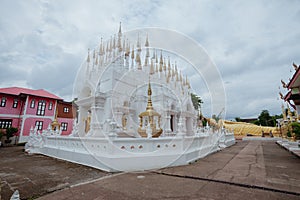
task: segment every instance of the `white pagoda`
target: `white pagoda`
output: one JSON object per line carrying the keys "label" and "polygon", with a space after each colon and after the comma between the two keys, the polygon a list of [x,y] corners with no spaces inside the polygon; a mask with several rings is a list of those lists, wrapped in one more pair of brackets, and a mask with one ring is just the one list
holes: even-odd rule
{"label": "white pagoda", "polygon": [[141,44],[141,37],[137,34],[137,40],[134,45],[123,35],[120,24],[118,35],[105,42],[101,40],[100,45],[88,53],[87,58],[82,65],[76,81],[75,90],[77,94],[78,116],[77,124],[74,124],[73,133],[69,136],[61,136],[52,132],[50,128],[41,134],[32,130],[29,141],[25,148],[28,153],[38,153],[98,168],[107,171],[131,171],[153,169],[187,164],[229,145],[235,144],[233,133],[229,133],[223,129],[214,130],[209,127],[197,127],[197,112],[194,108],[191,99],[191,86],[187,76],[183,75],[176,63],[172,61],[167,53],[150,47],[147,34],[144,39],[145,43],[143,48]]}

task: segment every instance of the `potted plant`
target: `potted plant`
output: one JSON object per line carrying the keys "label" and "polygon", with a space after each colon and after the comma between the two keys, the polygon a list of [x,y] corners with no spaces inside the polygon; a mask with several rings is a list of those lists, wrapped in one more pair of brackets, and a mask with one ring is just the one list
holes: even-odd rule
{"label": "potted plant", "polygon": [[11,139],[10,138],[14,136],[14,134],[18,132],[18,128],[10,127],[6,129],[6,138],[5,143],[11,143]]}

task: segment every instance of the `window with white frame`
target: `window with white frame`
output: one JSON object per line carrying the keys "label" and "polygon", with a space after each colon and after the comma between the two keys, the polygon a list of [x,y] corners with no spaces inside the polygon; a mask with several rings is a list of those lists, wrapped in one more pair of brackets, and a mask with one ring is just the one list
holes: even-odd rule
{"label": "window with white frame", "polygon": [[48,108],[48,110],[52,110],[53,104],[54,103],[50,102]]}
{"label": "window with white frame", "polygon": [[4,97],[2,97],[1,100],[0,107],[5,107],[6,105],[6,101],[8,100]]}
{"label": "window with white frame", "polygon": [[63,122],[61,123],[62,131],[67,131],[67,129],[68,123]]}
{"label": "window with white frame", "polygon": [[18,99],[14,99],[13,106],[11,107],[16,108],[18,107]]}
{"label": "window with white frame", "polygon": [[37,116],[38,115],[42,116],[46,114],[45,113],[46,102],[43,100],[42,100],[38,102],[37,112]]}
{"label": "window with white frame", "polygon": [[36,126],[37,130],[42,130],[43,128],[43,121],[36,121],[35,124],[35,128]]}
{"label": "window with white frame", "polygon": [[68,107],[64,107],[63,111],[64,113],[68,113],[69,112],[69,108]]}
{"label": "window with white frame", "polygon": [[12,126],[12,120],[10,119],[0,119],[0,129],[4,129],[9,128]]}
{"label": "window with white frame", "polygon": [[35,106],[35,99],[32,99],[31,101],[30,108],[34,108]]}

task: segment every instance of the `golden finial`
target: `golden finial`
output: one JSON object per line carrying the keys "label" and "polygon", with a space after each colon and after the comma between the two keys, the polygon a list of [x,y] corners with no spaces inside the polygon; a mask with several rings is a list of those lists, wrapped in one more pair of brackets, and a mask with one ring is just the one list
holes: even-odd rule
{"label": "golden finial", "polygon": [[292,120],[292,115],[289,105],[287,103],[288,115],[290,120]]}
{"label": "golden finial", "polygon": [[282,80],[281,81],[283,88],[287,88],[287,84]]}
{"label": "golden finial", "polygon": [[121,22],[120,22],[118,36],[121,37],[122,35],[121,26]]}
{"label": "golden finial", "polygon": [[168,73],[167,77],[170,78],[171,76],[171,71],[169,67],[168,72]]}
{"label": "golden finial", "polygon": [[153,59],[151,59],[150,72],[149,70],[150,75],[153,75],[154,74],[154,70]]}
{"label": "golden finial", "polygon": [[297,71],[299,67],[293,62],[293,66],[295,70],[296,71]]}
{"label": "golden finial", "polygon": [[186,74],[186,78],[185,85],[188,85],[188,78]]}
{"label": "golden finial", "polygon": [[96,56],[95,65],[98,65],[98,56]]}
{"label": "golden finial", "polygon": [[130,50],[130,44],[128,40],[129,39],[126,39],[127,47],[126,46],[126,51],[128,54],[129,56]]}
{"label": "golden finial", "polygon": [[149,33],[147,33],[145,45],[145,47],[149,47],[148,34]]}
{"label": "golden finial", "polygon": [[101,40],[99,48],[99,54],[100,56],[103,55],[103,47],[102,38],[101,36]]}
{"label": "golden finial", "polygon": [[152,102],[151,97],[152,93],[150,81],[150,77],[149,79],[148,88],[148,100],[146,110],[153,110]]}
{"label": "golden finial", "polygon": [[141,50],[140,40],[139,33],[138,34],[137,45],[137,49],[139,53]]}
{"label": "golden finial", "polygon": [[163,70],[166,71],[166,61],[164,56],[164,60],[163,64],[164,62],[163,66]]}
{"label": "golden finial", "polygon": [[121,48],[125,50],[124,51],[126,50],[126,45],[125,40],[126,42],[125,37],[123,37],[123,48]]}
{"label": "golden finial", "polygon": [[175,75],[175,71],[174,64],[172,64],[172,77],[176,76]]}
{"label": "golden finial", "polygon": [[182,72],[180,70],[180,82],[184,81],[183,80],[182,76]]}
{"label": "golden finial", "polygon": [[109,51],[112,51],[113,46],[113,42],[112,37],[111,35],[110,44]]}
{"label": "golden finial", "polygon": [[169,55],[168,57],[168,71],[170,71],[171,70],[170,57]]}
{"label": "golden finial", "polygon": [[90,49],[88,49],[88,53],[87,60],[88,64],[90,61],[90,57],[89,53]]}
{"label": "golden finial", "polygon": [[137,52],[136,59],[136,64],[138,65],[138,69],[141,70],[141,61],[140,56]]}
{"label": "golden finial", "polygon": [[162,55],[162,51],[161,49],[160,60],[160,64],[163,65],[163,59]]}
{"label": "golden finial", "polygon": [[134,53],[134,45],[132,46],[131,59],[133,60],[135,56]]}
{"label": "golden finial", "polygon": [[107,53],[109,50],[109,42],[107,42],[106,51]]}

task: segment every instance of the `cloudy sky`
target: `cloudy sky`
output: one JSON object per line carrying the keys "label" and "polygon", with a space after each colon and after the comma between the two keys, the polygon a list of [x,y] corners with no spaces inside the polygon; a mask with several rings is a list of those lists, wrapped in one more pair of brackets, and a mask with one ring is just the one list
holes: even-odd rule
{"label": "cloudy sky", "polygon": [[17,86],[38,89],[42,88],[63,97],[67,100],[71,100],[73,83],[78,69],[86,56],[88,48],[92,48],[99,43],[101,37],[109,39],[112,34],[116,32],[121,20],[124,31],[147,27],[158,27],[178,31],[190,37],[203,46],[218,68],[222,77],[227,97],[226,118],[243,117],[255,117],[264,109],[269,110],[271,114],[279,114],[281,110],[281,102],[278,98],[278,91],[286,92],[283,88],[279,89],[281,79],[287,82],[293,73],[292,63],[300,64],[300,2],[296,0],[254,0],[250,1],[234,0],[227,1],[219,0],[205,0],[185,1],[181,0],[159,1],[134,0],[130,1],[68,0],[55,1],[39,0],[0,0],[0,87],[6,87]]}

